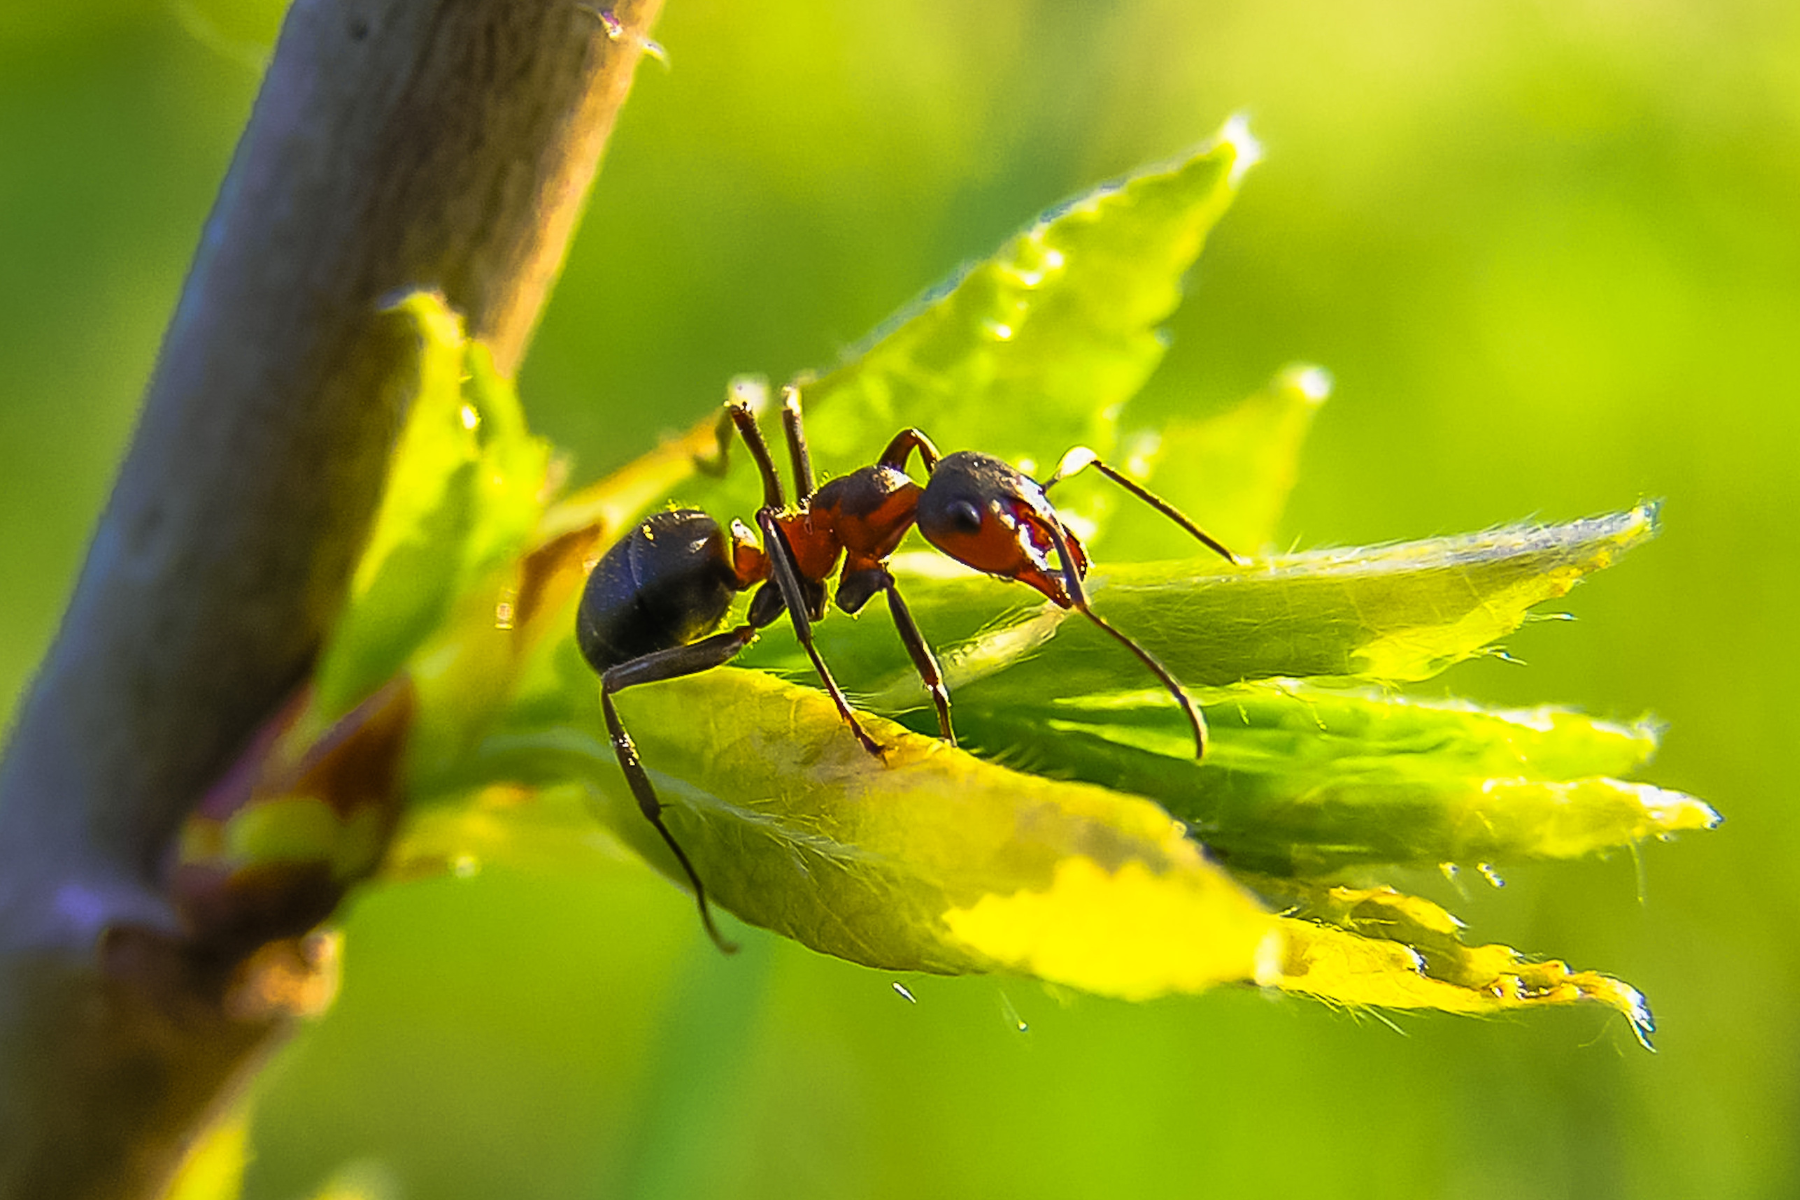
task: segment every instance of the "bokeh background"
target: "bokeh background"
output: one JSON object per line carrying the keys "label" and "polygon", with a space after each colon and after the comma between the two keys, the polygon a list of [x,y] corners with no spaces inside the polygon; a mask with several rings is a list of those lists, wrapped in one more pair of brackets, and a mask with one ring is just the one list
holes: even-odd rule
{"label": "bokeh background", "polygon": [[[1661,1024],[1654,1056],[1602,1011],[1564,1011],[1496,1020],[1354,1014],[1240,990],[1134,1006],[988,979],[901,981],[746,931],[747,952],[726,961],[702,938],[686,897],[630,859],[601,855],[581,874],[504,871],[394,886],[366,896],[348,918],[347,983],[336,1011],[283,1052],[258,1089],[250,1196],[300,1197],[336,1174],[402,1197],[1789,1196],[1800,1194],[1800,817],[1790,783],[1800,493],[1800,9],[1789,0],[1352,0],[1094,0],[670,0],[659,31],[673,69],[646,64],[521,383],[533,418],[594,477],[716,405],[728,375],[818,366],[929,284],[1061,197],[1200,140],[1242,109],[1269,152],[1197,268],[1145,412],[1205,411],[1253,390],[1285,361],[1310,359],[1335,374],[1286,527],[1302,546],[1459,532],[1522,517],[1570,518],[1666,496],[1666,534],[1568,599],[1580,622],[1532,625],[1508,643],[1517,659],[1459,666],[1431,690],[1670,722],[1656,781],[1702,795],[1728,816],[1720,831],[1604,861],[1505,871],[1501,890],[1476,881],[1457,904],[1473,933],[1622,975],[1648,992]],[[52,634],[202,223],[280,20],[274,0],[63,0],[0,8],[0,697],[17,693]]]}

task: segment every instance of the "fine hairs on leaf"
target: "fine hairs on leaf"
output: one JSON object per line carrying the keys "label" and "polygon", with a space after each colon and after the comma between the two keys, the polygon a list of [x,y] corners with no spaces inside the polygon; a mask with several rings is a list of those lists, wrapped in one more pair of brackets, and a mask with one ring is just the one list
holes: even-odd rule
{"label": "fine hairs on leaf", "polygon": [[[1398,690],[1481,654],[1575,584],[1656,535],[1657,506],[1641,503],[1605,516],[1367,548],[1268,553],[1311,419],[1331,390],[1326,372],[1305,363],[1278,368],[1265,388],[1228,411],[1140,429],[1128,404],[1164,352],[1158,329],[1257,150],[1240,122],[1210,144],[1055,208],[827,371],[795,381],[818,481],[840,480],[889,455],[917,491],[942,468],[930,438],[953,435],[1035,488],[1074,446],[1090,447],[1118,480],[1058,482],[1055,509],[1070,531],[1039,539],[1052,584],[1020,588],[1015,570],[970,571],[911,534],[890,562],[904,611],[874,604],[856,620],[817,607],[807,628],[879,755],[859,744],[780,602],[740,597],[717,627],[752,629],[718,654],[677,651],[676,668],[613,697],[644,773],[629,787],[602,721],[599,683],[570,636],[587,568],[676,496],[722,538],[765,504],[760,555],[791,516],[753,465],[696,475],[718,447],[714,418],[611,478],[546,506],[547,452],[526,430],[510,387],[435,297],[402,302],[419,340],[419,395],[375,542],[323,673],[330,705],[399,670],[419,692],[410,763],[413,814],[390,862],[403,871],[491,858],[580,866],[589,812],[678,884],[691,878],[670,852],[678,844],[719,910],[822,951],[883,970],[1006,971],[1130,1000],[1244,982],[1337,1004],[1479,1013],[1582,1002],[1612,1007],[1648,1038],[1644,998],[1618,979],[1470,939],[1448,910],[1390,886],[1385,871],[1577,858],[1711,827],[1719,818],[1700,800],[1630,779],[1656,748],[1656,724],[1611,725],[1556,706],[1515,711],[1409,698]],[[1053,581],[1066,580],[1204,710],[1212,741],[1200,759],[1180,705],[1106,629],[1067,615]],[[421,605],[408,550],[426,539],[443,558],[450,595]],[[1153,492],[1236,553],[1237,562],[1197,545],[1136,493]],[[941,663],[949,716],[921,679],[920,643]],[[741,401],[728,414],[741,434],[758,416]],[[644,818],[647,787],[672,844]]]}

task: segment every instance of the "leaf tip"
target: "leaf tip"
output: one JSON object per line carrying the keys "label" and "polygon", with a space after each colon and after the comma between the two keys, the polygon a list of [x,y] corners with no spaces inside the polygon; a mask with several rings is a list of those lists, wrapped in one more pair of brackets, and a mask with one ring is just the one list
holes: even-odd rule
{"label": "leaf tip", "polygon": [[1228,178],[1230,186],[1237,187],[1246,173],[1264,158],[1263,146],[1250,130],[1248,114],[1240,111],[1231,115],[1222,127],[1216,140],[1217,145],[1229,147],[1234,155]]}
{"label": "leaf tip", "polygon": [[408,286],[385,294],[376,303],[376,311],[384,315],[397,315],[410,319],[421,335],[429,341],[460,346],[464,339],[462,319],[439,290]]}

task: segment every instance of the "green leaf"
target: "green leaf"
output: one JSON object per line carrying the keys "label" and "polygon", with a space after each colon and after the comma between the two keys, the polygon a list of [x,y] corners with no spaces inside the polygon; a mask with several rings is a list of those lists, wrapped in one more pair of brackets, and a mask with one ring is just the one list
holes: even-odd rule
{"label": "green leaf", "polygon": [[472,423],[464,424],[461,387],[466,345],[460,320],[436,295],[411,293],[386,311],[387,319],[409,321],[417,338],[413,395],[368,545],[353,579],[350,599],[315,678],[316,707],[327,720],[341,714],[399,670],[414,647],[441,623],[455,596],[462,563],[452,549],[465,539],[474,519],[477,445]]}
{"label": "green leaf", "polygon": [[477,436],[473,510],[465,545],[459,548],[464,580],[476,580],[510,567],[524,550],[544,512],[550,460],[548,443],[530,433],[514,386],[497,372],[487,347],[472,341],[465,347],[463,388],[464,406],[460,416],[465,426],[472,418]]}
{"label": "green leaf", "polygon": [[[1018,774],[873,717],[868,727],[888,750],[882,763],[862,751],[824,695],[753,672],[728,668],[621,694],[620,709],[667,808],[666,818],[720,905],[759,925],[854,961],[895,969],[954,972],[1012,967],[1099,993],[1136,997],[1250,978],[1274,949],[1272,918],[1254,898],[1210,862],[1163,810],[1149,802],[1103,789]],[[550,781],[575,776],[592,784],[611,828],[673,878],[680,875],[656,834],[640,815],[602,738],[565,728],[545,737],[495,735],[478,752],[492,777]],[[1120,931],[1136,926],[1138,948],[1124,955]]]}
{"label": "green leaf", "polygon": [[[982,262],[972,265],[885,325],[822,377],[798,380],[806,410],[808,439],[814,460],[826,477],[862,467],[903,427],[920,428],[946,451],[974,447],[1012,461],[1051,465],[1076,443],[1111,452],[1118,412],[1160,362],[1167,346],[1157,327],[1179,305],[1181,282],[1259,151],[1242,122],[1234,120],[1212,142],[1169,164],[1149,168],[1054,207]],[[751,472],[739,466],[730,489],[692,486],[709,505],[748,511],[761,493]]]}
{"label": "green leaf", "polygon": [[[1297,363],[1281,369],[1264,389],[1223,413],[1203,418],[1178,417],[1157,428],[1128,435],[1119,466],[1202,526],[1210,535],[1241,556],[1264,552],[1275,539],[1277,523],[1298,475],[1299,452],[1316,413],[1330,394],[1331,377],[1320,367]],[[1184,534],[1148,505],[1114,496],[1087,547],[1099,561],[1156,559],[1191,547]],[[1095,505],[1064,494],[1079,485],[1073,482],[1057,492],[1058,507],[1092,515]],[[1089,488],[1114,488],[1112,483],[1094,483]]]}
{"label": "green leaf", "polygon": [[1366,888],[1286,888],[1292,905],[1282,922],[1285,950],[1276,985],[1288,991],[1344,1005],[1488,1014],[1519,1008],[1589,1002],[1603,1004],[1625,1016],[1641,1044],[1650,1049],[1654,1023],[1644,997],[1626,983],[1596,972],[1573,970],[1560,961],[1533,962],[1503,944],[1469,946],[1460,938],[1461,922],[1437,905],[1384,887]]}
{"label": "green leaf", "polygon": [[1716,825],[1718,814],[1692,796],[1610,777],[1633,773],[1655,752],[1657,729],[1648,721],[1622,727],[1556,708],[1491,712],[1468,704],[1418,702],[1380,693],[1326,689],[1289,682],[1212,690],[1201,694],[1214,735],[1207,759],[1196,763],[1186,725],[1163,692],[1138,692],[967,712],[958,725],[968,744],[1051,775],[1101,783],[1160,801],[1232,868],[1291,876],[1320,876],[1354,865],[1470,866],[1577,857]]}
{"label": "green leaf", "polygon": [[[1524,622],[1532,605],[1565,594],[1575,583],[1656,534],[1656,507],[1644,505],[1626,512],[1552,526],[1518,525],[1478,534],[1369,548],[1346,548],[1277,556],[1234,568],[1214,557],[1166,562],[1097,564],[1087,586],[1095,610],[1156,655],[1184,684],[1220,686],[1246,679],[1322,677],[1388,683],[1422,680],[1485,649]],[[1133,690],[1154,682],[1119,645],[1077,615],[1044,603],[1019,604],[1036,594],[959,569],[949,577],[900,576],[902,590],[928,639],[938,646],[955,703],[1000,709],[1053,697]],[[884,613],[859,621],[827,620],[815,632],[827,661],[858,664],[844,682],[880,712],[905,712],[925,705],[925,693]],[[743,661],[803,678],[810,668],[786,628],[772,631]]]}
{"label": "green leaf", "polygon": [[388,309],[393,319],[410,321],[418,340],[412,399],[368,548],[354,578],[350,599],[317,673],[311,727],[337,717],[411,663],[423,691],[448,688],[446,700],[423,697],[419,738],[426,744],[463,736],[472,722],[507,700],[504,676],[474,688],[447,677],[468,659],[435,652],[447,638],[468,644],[467,628],[477,631],[473,640],[490,643],[487,655],[473,669],[490,673],[505,647],[503,612],[513,585],[517,563],[543,511],[549,457],[547,444],[529,433],[514,388],[496,373],[486,348],[466,340],[460,319],[436,293],[414,292]]}

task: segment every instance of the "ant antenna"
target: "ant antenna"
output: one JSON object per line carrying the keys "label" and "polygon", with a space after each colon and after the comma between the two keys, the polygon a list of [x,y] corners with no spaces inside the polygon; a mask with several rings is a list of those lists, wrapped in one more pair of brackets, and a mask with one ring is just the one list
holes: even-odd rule
{"label": "ant antenna", "polygon": [[1204,759],[1208,739],[1206,722],[1198,707],[1179,682],[1159,661],[1132,639],[1111,625],[1092,610],[1067,539],[1060,528],[1053,524],[1046,526],[1063,567],[1064,585],[1072,605],[1103,631],[1130,650],[1164,685],[1181,707],[1190,724],[1195,739],[1196,759]]}
{"label": "ant antenna", "polygon": [[1053,475],[1039,486],[1046,492],[1056,483],[1074,475],[1091,466],[1170,519],[1203,544],[1235,565],[1248,565],[1248,560],[1237,556],[1200,528],[1176,508],[1121,472],[1102,461],[1090,448],[1078,446],[1067,452]]}

